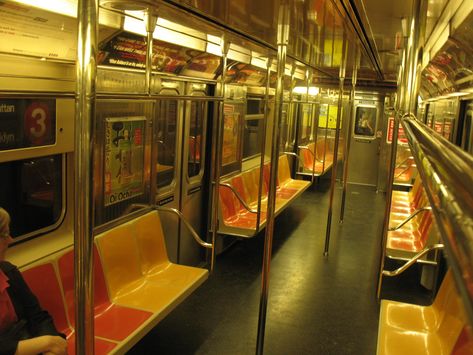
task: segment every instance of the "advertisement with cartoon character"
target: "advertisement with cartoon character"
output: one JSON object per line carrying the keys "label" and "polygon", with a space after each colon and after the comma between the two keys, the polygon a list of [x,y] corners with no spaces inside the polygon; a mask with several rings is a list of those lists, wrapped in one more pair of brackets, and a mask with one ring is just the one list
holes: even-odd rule
{"label": "advertisement with cartoon character", "polygon": [[133,117],[107,118],[105,130],[105,179],[104,183],[105,189],[105,207],[142,194],[144,189],[143,182],[144,152],[144,131],[146,118],[141,116]]}

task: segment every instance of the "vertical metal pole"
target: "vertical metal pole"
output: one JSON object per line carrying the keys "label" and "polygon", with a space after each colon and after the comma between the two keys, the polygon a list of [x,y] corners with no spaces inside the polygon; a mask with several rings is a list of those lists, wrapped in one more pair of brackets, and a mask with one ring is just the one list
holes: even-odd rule
{"label": "vertical metal pole", "polygon": [[343,223],[344,216],[346,197],[347,185],[349,162],[349,158],[351,143],[351,133],[353,129],[355,112],[355,93],[356,87],[358,66],[360,55],[360,50],[357,46],[356,49],[355,60],[353,65],[352,80],[352,87],[350,93],[350,111],[348,116],[348,120],[349,124],[348,127],[346,140],[344,161],[343,178],[343,185],[340,214],[339,223]]}
{"label": "vertical metal pole", "polygon": [[427,7],[428,0],[416,0],[413,4],[411,27],[411,35],[412,55],[409,62],[409,86],[411,89],[408,93],[409,97],[407,111],[417,116],[418,96],[420,85],[423,50],[425,38],[425,34]]}
{"label": "vertical metal pole", "polygon": [[269,59],[267,65],[267,77],[265,98],[264,119],[263,137],[261,144],[261,150],[260,169],[258,191],[257,210],[256,231],[260,230],[259,229],[261,217],[261,206],[263,182],[263,174],[265,154],[266,142],[266,135],[267,127],[269,120],[268,121],[269,109],[269,101],[270,79],[271,71],[272,59]]}
{"label": "vertical metal pole", "polygon": [[[420,48],[424,45],[423,40],[423,34],[425,31],[426,0],[414,0],[413,5],[410,37],[407,42],[407,47],[404,51],[404,55],[401,67],[402,75],[399,76],[400,80],[399,87],[400,99],[396,101],[397,108],[397,112],[394,118],[393,136],[391,145],[390,168],[388,174],[386,193],[385,215],[383,223],[380,262],[377,291],[377,298],[379,299],[381,294],[382,282],[386,252],[387,236],[389,225],[389,219],[392,200],[392,194],[396,161],[398,133],[401,115],[405,112],[409,112],[416,109],[411,106],[417,104],[417,94],[418,84],[420,72],[417,72],[418,68],[419,57],[422,52]],[[416,97],[411,99],[414,94]]]}
{"label": "vertical metal pole", "polygon": [[224,113],[225,95],[225,82],[226,78],[227,56],[229,45],[225,41],[224,35],[221,40],[222,56],[222,71],[220,83],[220,94],[222,101],[219,102],[219,107],[218,114],[213,125],[214,137],[214,141],[212,145],[212,150],[211,154],[213,158],[214,166],[213,172],[212,195],[211,227],[212,235],[212,244],[210,266],[210,273],[214,272],[216,255],[216,242],[218,231],[218,215],[219,193],[219,185],[221,170],[221,160],[222,158],[221,151],[223,128]]}
{"label": "vertical metal pole", "polygon": [[[331,228],[333,205],[334,192],[335,188],[336,180],[338,157],[338,149],[340,133],[340,128],[342,108],[345,73],[347,58],[347,51],[348,41],[344,32],[344,39],[342,54],[342,61],[340,66],[339,79],[339,87],[338,108],[336,124],[335,143],[333,156],[332,169],[331,182],[329,200],[329,204],[327,220],[326,235],[324,251],[323,255],[328,256]],[[327,122],[328,120],[328,114],[327,116]]]}
{"label": "vertical metal pole", "polygon": [[153,41],[153,35],[156,27],[157,19],[157,15],[151,12],[151,10],[147,10],[145,13],[145,23],[147,35],[147,51],[146,56],[145,79],[145,90],[148,95],[152,94],[151,93],[152,75]]}
{"label": "vertical metal pole", "polygon": [[93,201],[92,194],[93,148],[93,121],[95,114],[96,78],[97,65],[96,61],[98,30],[98,0],[78,0],[78,54],[76,66],[76,73],[77,79],[75,105],[75,172],[74,195],[76,208],[75,213],[74,236],[75,303],[76,335],[76,355],[94,354],[94,325],[92,268],[93,262]]}
{"label": "vertical metal pole", "polygon": [[256,354],[263,354],[267,307],[269,291],[269,276],[271,259],[274,224],[275,205],[276,195],[276,187],[278,168],[280,130],[284,96],[283,87],[286,59],[289,28],[289,16],[290,12],[286,1],[282,1],[279,8],[278,25],[278,43],[277,62],[278,72],[276,92],[276,106],[272,136],[271,165],[271,170],[268,195],[267,222],[265,237],[262,271],[262,285],[259,312]]}

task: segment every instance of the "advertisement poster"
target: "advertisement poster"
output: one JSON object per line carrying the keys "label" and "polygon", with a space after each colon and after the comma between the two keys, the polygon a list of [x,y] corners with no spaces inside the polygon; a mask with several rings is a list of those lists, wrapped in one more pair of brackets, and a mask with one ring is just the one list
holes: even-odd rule
{"label": "advertisement poster", "polygon": [[450,140],[451,133],[452,129],[452,121],[447,119],[446,119],[444,123],[443,131],[443,135],[446,139]]}
{"label": "advertisement poster", "polygon": [[[328,128],[332,129],[336,129],[337,127],[337,122],[338,106],[333,105],[329,105],[328,120]],[[342,113],[340,117],[341,122],[340,123],[340,127],[342,127],[343,121],[342,123],[343,109],[342,107]]]}
{"label": "advertisement poster", "polygon": [[6,150],[50,145],[56,144],[56,101],[52,99],[5,99],[0,101],[0,150]]}
{"label": "advertisement poster", "polygon": [[354,134],[356,138],[373,139],[375,138],[376,126],[377,108],[372,106],[357,106],[356,111],[354,127]]}
{"label": "advertisement poster", "polygon": [[105,128],[105,166],[104,173],[105,179],[104,183],[105,189],[105,207],[142,194],[144,189],[143,181],[144,159],[144,135],[146,118],[142,116],[136,117],[129,117],[107,118]]}
{"label": "advertisement poster", "polygon": [[320,107],[319,113],[319,117],[318,126],[321,128],[326,128],[327,126],[327,118],[329,109],[327,108],[329,107],[328,104],[321,104]]}
{"label": "advertisement poster", "polygon": [[237,162],[238,158],[239,146],[239,113],[235,111],[234,105],[225,105],[224,112],[224,123],[223,142],[222,161],[222,165],[226,165],[232,163]]}
{"label": "advertisement poster", "polygon": [[[388,123],[387,143],[391,145],[392,141],[394,128],[394,119],[393,117],[389,117],[388,122]],[[405,136],[403,127],[399,124],[398,137],[398,144],[407,144],[407,139]]]}

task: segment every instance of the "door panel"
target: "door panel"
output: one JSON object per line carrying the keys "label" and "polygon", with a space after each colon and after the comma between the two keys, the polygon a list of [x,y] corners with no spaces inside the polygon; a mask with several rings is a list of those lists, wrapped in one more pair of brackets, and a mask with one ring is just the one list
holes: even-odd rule
{"label": "door panel", "polygon": [[383,107],[381,101],[367,100],[355,100],[355,108],[352,119],[353,121],[353,129],[349,134],[351,141],[349,160],[348,183],[377,186],[378,180],[378,169],[380,149],[380,145],[383,134],[383,126],[381,122],[383,115]]}
{"label": "door panel", "polygon": [[[158,101],[157,106],[157,113],[155,123],[156,160],[156,178],[155,180],[157,192],[156,197],[156,203],[160,206],[171,208],[179,209],[180,193],[180,186],[182,145],[177,142],[182,142],[183,108],[184,102],[176,97],[176,99],[163,99]],[[179,223],[177,217],[169,213],[164,212],[160,212],[166,243],[169,259],[173,262],[178,262],[179,258]],[[164,91],[160,94],[169,95],[177,95],[176,91],[173,90],[168,92]]]}

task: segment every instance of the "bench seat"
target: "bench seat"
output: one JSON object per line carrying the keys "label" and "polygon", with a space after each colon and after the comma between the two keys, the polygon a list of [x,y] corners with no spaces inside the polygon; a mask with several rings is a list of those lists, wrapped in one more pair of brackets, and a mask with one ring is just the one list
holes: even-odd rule
{"label": "bench seat", "polygon": [[[316,142],[312,142],[305,146],[300,148],[301,155],[302,159],[302,170],[300,174],[312,175],[312,173],[316,176],[321,176],[331,168],[333,164],[333,152],[330,148],[329,144],[325,142],[325,139],[319,138]],[[338,159],[341,160],[341,154]]]}
{"label": "bench seat", "polygon": [[[75,334],[73,326],[69,322],[66,313],[66,308],[63,300],[63,296],[55,268],[54,264],[54,260],[45,260],[38,264],[25,270],[22,270],[22,274],[26,282],[32,291],[36,296],[43,309],[47,310],[52,317],[58,331],[66,335],[68,347],[68,354],[75,354]],[[118,345],[114,342],[106,339],[101,339],[96,336],[94,340],[95,353],[100,355],[109,353]]]}
{"label": "bench seat", "polygon": [[[270,176],[270,164],[268,163],[263,166],[263,175],[261,179],[260,168],[251,169],[229,177],[222,181],[219,187],[219,233],[245,237],[250,237],[256,235],[266,224],[266,216],[268,199],[267,195]],[[310,186],[310,182],[292,179],[290,175],[289,163],[286,154],[280,156],[278,163],[278,174],[276,188],[275,215],[277,215]],[[262,181],[261,190],[260,218],[258,226],[258,199],[260,191],[260,178]]]}
{"label": "bench seat", "polygon": [[[120,225],[105,232],[96,237],[93,251],[94,255],[94,314],[95,354],[123,353],[127,351],[194,290],[208,278],[208,270],[170,263],[168,258],[161,224],[157,211],[152,211],[124,224]],[[75,354],[74,273],[74,249],[70,248],[43,259],[37,264],[22,271],[24,278],[32,290],[37,296],[43,308],[51,314],[59,331],[67,336],[69,354]]]}
{"label": "bench seat", "polygon": [[444,279],[433,304],[429,306],[423,306],[387,300],[381,300],[377,349],[377,355],[432,354],[451,354],[458,340],[465,323],[465,318],[460,299],[453,284],[452,276],[449,271]]}

